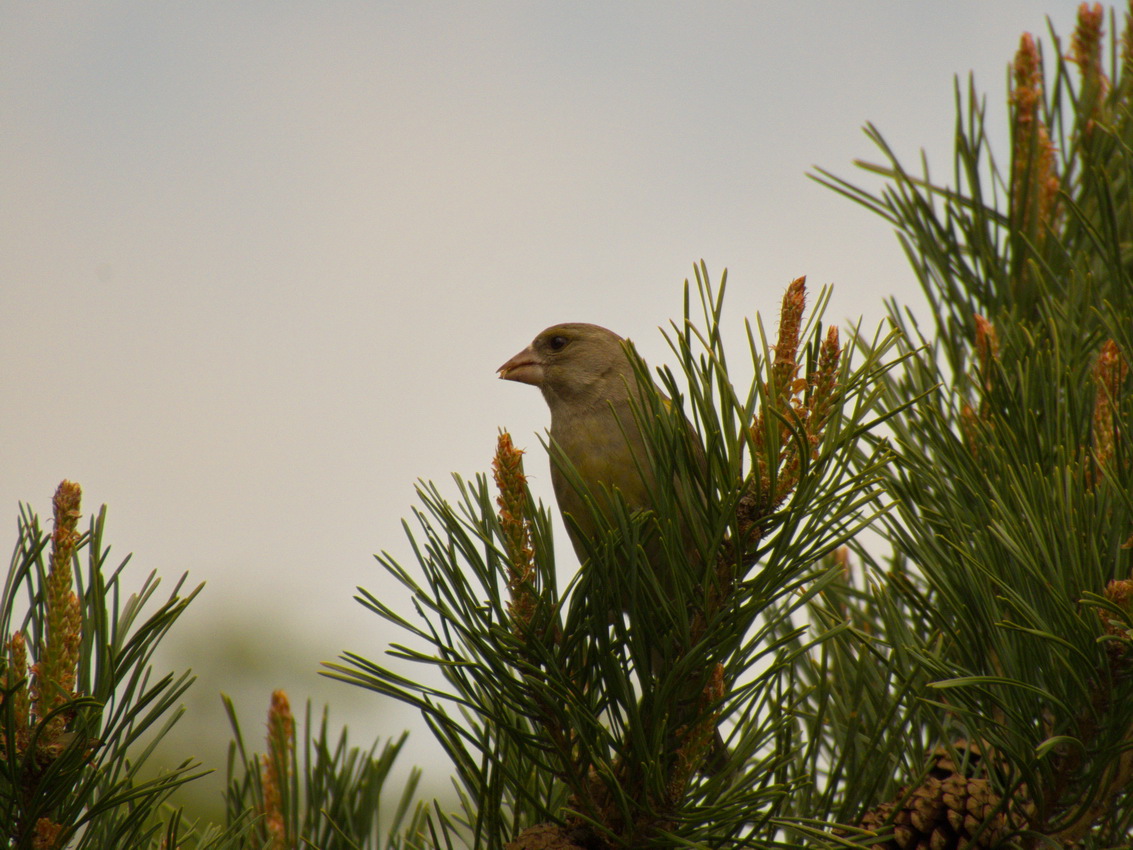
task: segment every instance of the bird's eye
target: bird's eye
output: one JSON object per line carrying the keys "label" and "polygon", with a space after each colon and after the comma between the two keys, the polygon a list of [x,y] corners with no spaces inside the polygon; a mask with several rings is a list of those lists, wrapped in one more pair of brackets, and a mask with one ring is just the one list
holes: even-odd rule
{"label": "bird's eye", "polygon": [[550,338],[549,342],[550,348],[554,351],[560,351],[567,345],[569,340],[565,336],[557,335]]}

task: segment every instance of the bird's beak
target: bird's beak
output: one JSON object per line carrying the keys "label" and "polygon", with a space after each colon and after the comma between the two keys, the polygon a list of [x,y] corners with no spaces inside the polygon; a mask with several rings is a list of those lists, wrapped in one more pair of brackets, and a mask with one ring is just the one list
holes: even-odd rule
{"label": "bird's beak", "polygon": [[540,386],[543,379],[543,369],[533,349],[529,346],[506,362],[497,370],[500,378]]}

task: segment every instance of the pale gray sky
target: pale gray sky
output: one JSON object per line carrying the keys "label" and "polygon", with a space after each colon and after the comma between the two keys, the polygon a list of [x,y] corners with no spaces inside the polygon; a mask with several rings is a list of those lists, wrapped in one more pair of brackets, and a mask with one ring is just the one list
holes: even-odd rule
{"label": "pale gray sky", "polygon": [[[83,484],[87,512],[109,503],[109,537],[119,555],[133,551],[138,575],[151,569],[208,582],[191,615],[199,623],[247,617],[292,637],[299,660],[285,683],[294,698],[348,699],[343,686],[317,684],[315,665],[347,648],[377,658],[392,635],[351,600],[354,587],[388,588],[371,552],[408,552],[398,523],[413,504],[413,481],[486,470],[501,425],[527,448],[536,491],[552,498],[538,438],[549,417],[536,390],[497,380],[493,371],[547,324],[591,320],[634,338],[652,363],[667,353],[656,328],[680,313],[681,283],[702,256],[715,275],[728,266],[733,322],[761,311],[772,325],[781,290],[794,275],[837,287],[828,319],[879,322],[883,297],[915,298],[915,282],[887,225],[803,176],[816,164],[856,179],[851,159],[877,157],[859,128],[872,120],[912,167],[922,145],[941,178],[950,171],[954,75],[974,71],[999,140],[1006,138],[1006,69],[1024,30],[1046,38],[1046,14],[1068,35],[1077,2],[813,0],[787,3],[296,3],[5,3],[0,9],[0,380],[3,386],[0,518],[12,546],[18,500],[48,514],[53,487],[66,476]],[[207,681],[207,697],[238,684]]]}

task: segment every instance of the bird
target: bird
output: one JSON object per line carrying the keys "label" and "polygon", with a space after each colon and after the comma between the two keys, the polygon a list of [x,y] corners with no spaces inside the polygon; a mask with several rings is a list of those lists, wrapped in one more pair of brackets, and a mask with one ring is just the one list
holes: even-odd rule
{"label": "bird", "polygon": [[[562,323],[546,328],[525,348],[497,369],[500,378],[539,387],[551,412],[550,437],[552,452],[559,452],[601,510],[609,510],[609,500],[616,491],[630,511],[656,511],[657,484],[639,420],[653,411],[645,396],[648,385],[637,370],[631,342],[604,327],[586,323]],[[598,519],[561,462],[551,460],[551,481],[561,513],[570,518],[566,526],[580,563],[586,563],[595,538],[599,535]],[[658,533],[647,534],[642,550],[665,598],[670,598],[672,576]],[[700,560],[685,521],[678,522],[680,550],[694,571]],[[688,420],[681,416],[695,463],[702,471],[706,465],[703,448]],[[709,759],[710,772],[720,771],[728,753],[717,729]],[[653,646],[644,662],[647,677],[659,676],[663,669],[660,646]],[[687,496],[699,490],[674,477],[673,486]],[[658,391],[662,411],[672,411],[673,403]],[[641,614],[657,617],[656,598]]]}
{"label": "bird", "polygon": [[[552,326],[539,333],[530,345],[498,368],[499,377],[539,387],[551,412],[550,439],[578,474],[579,479],[597,496],[602,487],[619,490],[631,510],[649,507],[646,452],[644,441],[631,409],[631,399],[640,402],[636,377],[623,338],[606,328],[586,323],[565,323]],[[571,516],[578,529],[587,536],[596,533],[594,518],[560,466],[552,462],[551,479],[560,511]]]}
{"label": "bird", "polygon": [[[565,468],[571,469],[600,510],[609,516],[615,491],[631,513],[641,511],[658,513],[656,480],[638,417],[649,416],[652,409],[643,393],[647,386],[635,367],[632,343],[608,329],[594,324],[573,322],[553,325],[540,332],[528,346],[497,369],[500,378],[539,387],[551,412],[550,440],[552,453],[558,453],[567,463],[551,461],[551,480],[560,512],[571,519],[565,524],[580,563],[585,562],[599,531],[597,518]],[[653,534],[645,544],[646,556],[662,585],[668,583],[661,541]],[[681,548],[691,558],[695,551],[686,523],[680,522]],[[696,464],[704,466],[704,454],[698,440],[691,439]],[[672,402],[658,391],[663,410],[672,410]],[[692,425],[682,418],[687,434],[694,435]],[[687,485],[677,480],[676,486],[687,490]]]}
{"label": "bird", "polygon": [[[652,509],[653,482],[645,442],[632,408],[635,404],[642,415],[640,383],[629,355],[629,341],[601,326],[578,322],[553,325],[537,335],[530,345],[498,368],[499,378],[539,387],[551,412],[550,440],[595,500],[604,499],[616,490],[631,511]],[[581,562],[586,559],[586,537],[593,538],[598,532],[595,516],[560,464],[551,462],[551,480],[560,512],[571,517],[567,530]]]}

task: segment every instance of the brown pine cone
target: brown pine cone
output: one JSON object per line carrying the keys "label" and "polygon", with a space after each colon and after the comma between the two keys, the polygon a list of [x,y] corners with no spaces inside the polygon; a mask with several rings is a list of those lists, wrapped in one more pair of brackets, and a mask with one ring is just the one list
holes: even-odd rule
{"label": "brown pine cone", "polygon": [[569,827],[551,823],[541,823],[525,829],[513,840],[505,844],[505,850],[606,850],[606,844],[590,830],[584,827]]}
{"label": "brown pine cone", "polygon": [[900,790],[893,801],[882,804],[864,815],[860,827],[886,835],[892,829],[892,839],[872,845],[872,850],[956,850],[994,847],[1011,829],[1010,819],[1005,811],[996,811],[1000,800],[988,779],[975,775],[981,758],[978,747],[958,741],[953,749],[967,752],[966,764],[957,765],[944,747],[934,750],[934,763],[921,785],[911,790],[906,786]]}

